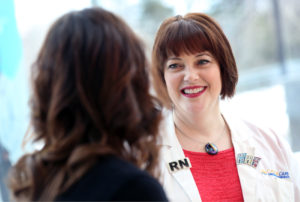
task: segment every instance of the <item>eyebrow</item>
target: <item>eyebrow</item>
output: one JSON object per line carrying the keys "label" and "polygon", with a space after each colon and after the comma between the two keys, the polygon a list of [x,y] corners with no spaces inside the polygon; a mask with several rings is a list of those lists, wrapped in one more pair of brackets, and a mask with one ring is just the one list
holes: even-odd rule
{"label": "eyebrow", "polygon": [[195,57],[204,56],[205,55],[211,57],[212,57],[211,54],[210,54],[206,51],[204,52],[202,52],[196,55]]}
{"label": "eyebrow", "polygon": [[[207,56],[212,57],[207,51],[203,51],[205,52],[202,52],[196,55],[195,57],[198,57],[206,55]],[[167,61],[172,60],[181,60],[181,58],[177,57],[170,57],[172,58],[168,58]]]}
{"label": "eyebrow", "polygon": [[168,58],[167,61],[172,60],[181,60],[181,58],[175,57],[170,57],[172,58]]}

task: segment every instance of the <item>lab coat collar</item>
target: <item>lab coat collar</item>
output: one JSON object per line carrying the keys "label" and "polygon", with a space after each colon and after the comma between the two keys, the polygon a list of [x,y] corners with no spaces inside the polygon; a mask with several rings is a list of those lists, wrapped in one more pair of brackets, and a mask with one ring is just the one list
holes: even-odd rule
{"label": "lab coat collar", "polygon": [[[162,127],[160,131],[161,131],[162,139],[162,145],[164,146],[177,147],[179,143],[176,136],[174,123],[173,120],[173,116],[172,111],[168,110],[164,110],[163,113],[163,117],[164,117],[163,121],[161,125]],[[247,141],[250,137],[249,133],[247,133],[248,128],[241,123],[242,122],[241,120],[227,114],[223,112],[222,113],[222,114],[231,132],[233,142],[239,142],[239,143]],[[240,127],[235,127],[238,125]]]}
{"label": "lab coat collar", "polygon": [[161,124],[161,127],[160,132],[161,130],[162,144],[164,146],[175,147],[179,145],[179,143],[176,136],[174,122],[173,123],[173,118],[172,111],[165,109],[163,112],[163,120]]}
{"label": "lab coat collar", "polygon": [[[255,156],[255,145],[251,144],[250,138],[251,138],[250,132],[248,133],[249,128],[239,119],[229,114],[222,113],[223,116],[231,132],[232,140],[235,152],[235,157],[239,153],[247,153]],[[167,110],[163,112],[164,118],[161,131],[162,133],[162,146],[167,146],[169,149],[168,155],[164,155],[165,162],[170,162],[175,160],[182,159],[185,157],[181,146],[176,136],[174,124],[173,119],[172,111]],[[185,191],[185,192],[189,197],[192,201],[201,201],[198,189],[193,179],[192,172],[188,169],[172,173],[176,180]],[[255,195],[256,179],[256,174],[254,168],[250,175],[252,175],[250,179],[242,177],[240,176],[249,176],[248,166],[239,165],[237,166],[245,202],[246,201],[253,201]]]}
{"label": "lab coat collar", "polygon": [[[235,154],[235,158],[239,153],[246,153],[249,155],[257,156],[255,144],[251,140],[251,135],[254,132],[249,130],[249,125],[245,124],[247,123],[235,115],[231,116],[228,114],[223,113],[223,116],[226,121],[231,132],[231,136]],[[237,168],[241,186],[243,194],[244,201],[255,201],[256,191],[257,177],[257,173],[256,169],[251,167],[247,165],[237,165]]]}
{"label": "lab coat collar", "polygon": [[251,139],[250,133],[246,132],[249,130],[245,124],[243,123],[244,121],[240,118],[235,115],[230,114],[223,112],[222,111],[222,115],[228,125],[229,128],[231,133],[231,137],[233,142],[238,142],[239,144],[243,142],[248,141],[250,137]]}
{"label": "lab coat collar", "polygon": [[[176,136],[172,113],[171,111],[165,111],[164,114],[164,121],[162,125],[163,127],[161,131],[162,131],[162,146],[167,147],[163,156],[164,162],[167,163],[174,161],[178,161],[180,159],[184,159],[185,157],[184,153],[180,144]],[[174,177],[179,185],[180,185],[191,201],[197,201],[201,202],[201,200],[198,189],[191,172],[190,169],[184,169],[186,170],[182,170],[175,172],[171,173]]]}

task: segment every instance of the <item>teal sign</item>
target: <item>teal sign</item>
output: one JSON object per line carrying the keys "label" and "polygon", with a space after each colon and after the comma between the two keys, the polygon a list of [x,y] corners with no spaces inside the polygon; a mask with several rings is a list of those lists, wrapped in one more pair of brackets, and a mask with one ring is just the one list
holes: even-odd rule
{"label": "teal sign", "polygon": [[20,36],[18,32],[17,27],[15,13],[14,0],[0,0],[0,76],[5,76],[9,78],[14,78],[16,74],[19,67],[22,55],[22,44]]}

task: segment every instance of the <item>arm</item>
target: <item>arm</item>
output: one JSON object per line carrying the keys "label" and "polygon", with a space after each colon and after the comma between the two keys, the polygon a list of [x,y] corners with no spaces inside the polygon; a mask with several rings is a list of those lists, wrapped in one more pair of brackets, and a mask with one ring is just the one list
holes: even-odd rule
{"label": "arm", "polygon": [[288,165],[290,172],[291,170],[290,176],[292,183],[293,181],[294,187],[294,197],[295,201],[300,201],[300,166],[298,160],[297,160],[295,155],[292,151],[290,145],[284,140],[277,136],[276,136],[278,139],[279,147],[286,160],[286,162]]}

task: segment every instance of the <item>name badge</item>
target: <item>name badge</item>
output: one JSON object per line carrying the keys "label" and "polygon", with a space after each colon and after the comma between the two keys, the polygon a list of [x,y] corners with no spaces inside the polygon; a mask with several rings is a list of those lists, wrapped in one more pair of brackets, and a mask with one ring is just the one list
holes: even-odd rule
{"label": "name badge", "polygon": [[256,168],[258,166],[259,162],[261,159],[261,158],[251,155],[250,155],[246,153],[239,153],[237,156],[237,161],[236,159],[237,164],[245,164],[251,166],[251,167]]}
{"label": "name badge", "polygon": [[174,172],[185,169],[188,169],[192,167],[190,161],[186,156],[184,159],[180,159],[176,161],[173,161],[168,163],[168,167],[170,172]]}
{"label": "name badge", "polygon": [[271,169],[266,169],[264,170],[265,169],[261,170],[261,172],[263,175],[272,176],[279,178],[288,178],[286,179],[290,178],[289,172],[285,171],[278,171]]}

